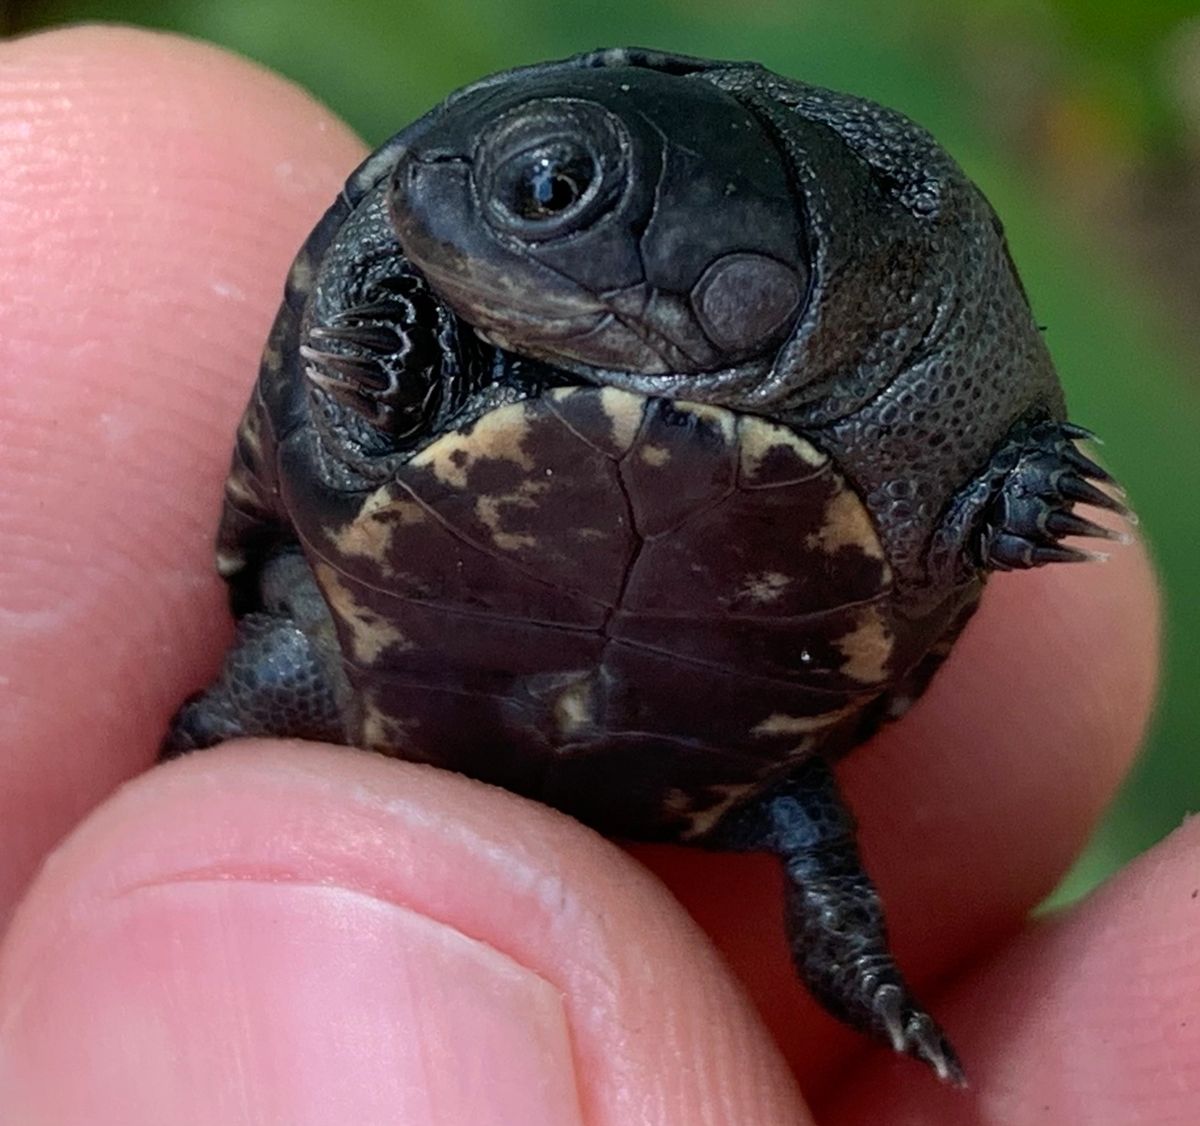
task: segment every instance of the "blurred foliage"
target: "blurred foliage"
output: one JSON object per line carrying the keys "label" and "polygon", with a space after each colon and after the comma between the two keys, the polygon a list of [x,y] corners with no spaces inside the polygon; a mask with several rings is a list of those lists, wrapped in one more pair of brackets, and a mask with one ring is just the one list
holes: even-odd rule
{"label": "blurred foliage", "polygon": [[1054,0],[1053,8],[1060,12],[1080,70],[1099,88],[1118,89],[1132,125],[1144,136],[1166,146],[1173,142],[1179,123],[1169,93],[1165,89],[1164,47],[1184,22],[1200,19],[1200,4],[1195,0],[1149,0],[1140,4],[1103,2],[1092,0]]}
{"label": "blurred foliage", "polygon": [[1167,661],[1163,700],[1148,753],[1062,894],[1077,893],[1175,826],[1200,800],[1200,768],[1194,758],[1195,731],[1200,717],[1200,602],[1193,591],[1200,531],[1200,387],[1164,349],[1162,316],[1107,249],[1103,234],[1084,227],[1078,213],[1039,196],[1013,146],[1047,101],[1092,107],[1072,122],[1100,119],[1100,145],[1153,153],[1182,146],[1181,127],[1163,77],[1162,52],[1182,20],[1197,15],[1195,1],[992,0],[969,6],[926,0],[891,9],[862,0],[758,0],[735,6],[721,0],[627,0],[570,4],[555,0],[350,0],[336,5],[317,0],[12,0],[18,25],[26,28],[87,19],[118,20],[177,30],[228,46],[285,73],[334,107],[375,144],[453,88],[490,71],[605,44],[634,43],[717,57],[754,58],[783,73],[868,95],[903,110],[930,128],[981,183],[1005,218],[1014,250],[1080,421],[1107,436],[1106,458],[1129,489],[1165,576],[1168,602]]}

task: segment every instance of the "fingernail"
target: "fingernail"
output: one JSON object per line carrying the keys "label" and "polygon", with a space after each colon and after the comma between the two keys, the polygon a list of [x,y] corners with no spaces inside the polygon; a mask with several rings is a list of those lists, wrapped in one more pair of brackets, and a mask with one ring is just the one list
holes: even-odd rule
{"label": "fingernail", "polygon": [[571,1126],[581,1122],[569,1033],[560,994],[552,984],[496,949],[424,915],[362,893],[336,887],[232,880],[151,885],[82,906],[41,952],[0,1016],[0,1122],[100,1126],[228,1126],[420,1123],[424,1126]]}

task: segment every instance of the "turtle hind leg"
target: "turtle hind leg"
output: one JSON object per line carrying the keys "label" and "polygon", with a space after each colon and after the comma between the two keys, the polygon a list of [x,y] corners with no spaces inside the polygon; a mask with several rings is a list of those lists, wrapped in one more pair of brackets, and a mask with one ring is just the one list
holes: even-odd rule
{"label": "turtle hind leg", "polygon": [[256,736],[294,737],[345,743],[344,703],[348,694],[334,644],[332,622],[302,556],[289,550],[270,558],[259,575],[259,607],[239,618],[236,637],[216,680],[206,689],[191,698],[176,712],[160,750],[160,757],[169,758],[234,738]]}
{"label": "turtle hind leg", "polygon": [[1098,485],[1115,485],[1109,474],[1077,448],[1076,441],[1093,437],[1088,431],[1069,423],[1043,422],[1031,427],[1013,467],[1005,474],[987,509],[979,547],[984,565],[997,570],[1029,568],[1053,562],[1081,562],[1104,557],[1098,553],[1062,544],[1065,537],[1088,537],[1127,542],[1129,537],[1074,513],[1075,504],[1084,504],[1114,512],[1132,522],[1136,519],[1119,498]]}
{"label": "turtle hind leg", "polygon": [[855,839],[854,821],[843,803],[828,763],[814,758],[764,794],[730,812],[703,842],[706,846],[735,851],[768,851],[781,858],[786,878],[785,916],[788,939],[795,967],[808,990],[833,1015],[850,1026],[928,1064],[945,1083],[965,1085],[963,1069],[945,1034],[916,1000],[891,956],[880,897],[862,866]]}
{"label": "turtle hind leg", "polygon": [[346,740],[338,697],[309,636],[289,618],[256,612],[244,616],[239,623],[236,639],[214,684],[188,700],[174,716],[159,754],[166,759],[230,739],[253,736],[278,736],[340,742]]}

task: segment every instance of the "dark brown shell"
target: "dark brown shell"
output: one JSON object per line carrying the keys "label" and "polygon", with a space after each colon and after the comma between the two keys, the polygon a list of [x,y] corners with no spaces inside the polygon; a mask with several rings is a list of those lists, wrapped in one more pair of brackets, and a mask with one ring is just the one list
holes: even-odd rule
{"label": "dark brown shell", "polygon": [[652,399],[615,389],[568,388],[494,410],[467,428],[439,436],[385,484],[363,497],[332,496],[315,480],[295,481],[313,459],[297,448],[284,475],[296,490],[297,525],[334,618],[359,709],[351,740],[384,751],[395,749],[541,798],[612,830],[655,836],[654,826],[701,833],[731,801],[801,756],[888,687],[927,638],[908,638],[893,617],[890,571],[867,511],[825,454],[781,424],[711,406]]}

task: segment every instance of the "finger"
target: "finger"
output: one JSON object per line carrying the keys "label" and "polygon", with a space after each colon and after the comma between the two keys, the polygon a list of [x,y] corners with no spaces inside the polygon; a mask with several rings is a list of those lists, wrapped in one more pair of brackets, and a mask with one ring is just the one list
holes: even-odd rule
{"label": "finger", "polygon": [[[1157,599],[1152,570],[1142,549],[1119,550],[1106,566],[1061,567],[999,578],[990,585],[979,613],[926,695],[907,716],[851,755],[840,769],[847,797],[859,819],[865,861],[883,895],[900,964],[919,985],[946,975],[1020,926],[1027,912],[1051,890],[1073,860],[1131,762],[1151,708],[1157,660]],[[676,849],[638,850],[711,934],[745,982],[807,1090],[819,1090],[850,1052],[862,1051],[862,1042],[819,1012],[797,985],[783,940],[778,866],[764,858],[702,857]]]}
{"label": "finger", "polygon": [[1192,820],[1075,909],[1037,925],[954,987],[940,1004],[975,1064],[972,1091],[965,1097],[911,1082],[888,1066],[872,1066],[849,1078],[844,1097],[821,1118],[830,1123],[960,1123],[964,1125],[1025,1122],[1190,1124],[1200,1120],[1200,948],[1195,939],[1200,911],[1197,870],[1200,859],[1200,818]]}
{"label": "finger", "polygon": [[290,256],[360,156],[360,144],[323,109],[285,82],[218,50],[172,37],[89,27],[0,43],[0,489],[0,678],[5,706],[0,709],[0,922],[46,847],[121,779],[150,763],[166,718],[186,692],[199,687],[228,636],[222,590],[211,569],[211,543],[231,435],[251,382]]}
{"label": "finger", "polygon": [[102,808],[56,855],[17,914],[0,967],[0,1121],[175,1124],[418,1122],[446,1126],[719,1123],[759,1126],[809,1122],[789,1073],[744,997],[701,934],[655,880],[597,835],[542,807],[449,774],[354,752],[296,745],[246,744],[198,755],[149,773]]}

